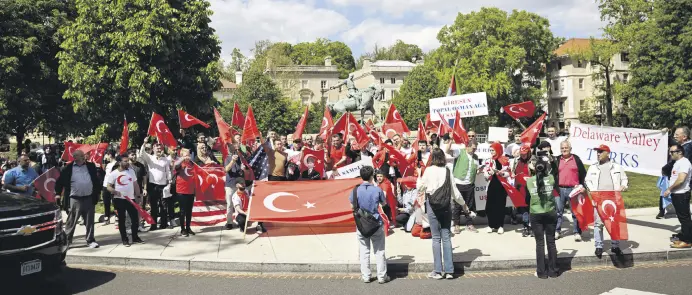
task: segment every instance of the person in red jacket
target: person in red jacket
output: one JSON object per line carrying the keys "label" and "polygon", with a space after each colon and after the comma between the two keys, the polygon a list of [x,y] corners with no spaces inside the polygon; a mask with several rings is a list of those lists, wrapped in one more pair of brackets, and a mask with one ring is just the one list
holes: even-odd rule
{"label": "person in red jacket", "polygon": [[192,210],[195,197],[195,186],[193,174],[194,163],[192,162],[190,152],[188,149],[180,149],[180,157],[176,160],[174,165],[175,169],[176,179],[175,187],[180,206],[181,212],[180,217],[181,235],[185,236],[194,235],[196,234],[190,228],[192,214]]}

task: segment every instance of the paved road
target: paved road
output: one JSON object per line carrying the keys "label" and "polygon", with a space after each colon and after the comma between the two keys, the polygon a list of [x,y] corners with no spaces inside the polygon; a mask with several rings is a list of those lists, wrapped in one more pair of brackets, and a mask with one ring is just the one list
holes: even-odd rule
{"label": "paved road", "polygon": [[[9,295],[14,294],[129,294],[146,295],[201,294],[205,295],[220,294],[316,294],[449,294],[460,292],[466,294],[534,294],[539,295],[572,294],[584,295],[605,293],[616,288],[623,288],[662,294],[692,294],[692,261],[678,261],[673,263],[641,264],[631,268],[621,269],[605,267],[578,268],[567,272],[557,279],[539,280],[529,271],[476,273],[470,273],[461,278],[449,281],[437,281],[426,279],[416,274],[394,280],[387,285],[364,284],[352,275],[327,275],[323,278],[303,275],[289,275],[285,276],[274,274],[260,276],[256,275],[221,273],[204,273],[106,268],[86,266],[78,266],[66,270],[60,282],[33,283],[20,291],[17,286],[5,287],[1,293]],[[634,294],[630,293],[614,292],[613,294]]]}

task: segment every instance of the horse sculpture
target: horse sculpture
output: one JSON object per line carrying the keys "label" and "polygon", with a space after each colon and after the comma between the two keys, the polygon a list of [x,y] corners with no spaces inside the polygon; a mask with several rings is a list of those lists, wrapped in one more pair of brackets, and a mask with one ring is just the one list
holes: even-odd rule
{"label": "horse sculpture", "polygon": [[361,115],[361,123],[365,121],[365,115],[366,111],[370,111],[373,118],[376,114],[374,106],[374,101],[377,100],[382,101],[384,98],[384,89],[378,84],[374,84],[362,90],[355,89],[355,87],[349,88],[349,94],[347,98],[338,101],[334,103],[328,103],[327,106],[332,116],[334,116],[338,113],[353,112],[360,109]]}

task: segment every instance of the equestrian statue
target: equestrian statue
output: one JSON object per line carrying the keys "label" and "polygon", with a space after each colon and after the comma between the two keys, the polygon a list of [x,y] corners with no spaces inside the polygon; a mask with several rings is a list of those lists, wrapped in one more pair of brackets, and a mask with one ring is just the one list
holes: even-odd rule
{"label": "equestrian statue", "polygon": [[334,116],[338,113],[353,112],[360,109],[361,115],[361,123],[365,121],[365,115],[366,111],[370,111],[373,118],[376,114],[374,106],[374,101],[377,100],[382,101],[384,98],[384,89],[378,84],[374,84],[364,89],[357,89],[353,81],[353,74],[350,74],[348,78],[341,83],[329,88],[334,89],[346,84],[348,90],[347,97],[336,102],[331,102],[327,104],[327,106],[332,116]]}

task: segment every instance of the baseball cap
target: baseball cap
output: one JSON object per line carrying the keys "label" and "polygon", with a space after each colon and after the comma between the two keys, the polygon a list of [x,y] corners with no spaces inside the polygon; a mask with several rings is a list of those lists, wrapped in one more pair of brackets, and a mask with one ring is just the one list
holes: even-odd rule
{"label": "baseball cap", "polygon": [[600,146],[594,148],[594,150],[601,151],[605,151],[610,153],[611,152],[610,148],[606,145],[600,144],[602,145],[598,145]]}

